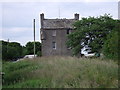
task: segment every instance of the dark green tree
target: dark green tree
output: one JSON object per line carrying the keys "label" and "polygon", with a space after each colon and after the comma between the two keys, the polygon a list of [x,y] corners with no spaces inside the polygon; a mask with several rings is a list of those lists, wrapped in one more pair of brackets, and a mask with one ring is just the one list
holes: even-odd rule
{"label": "dark green tree", "polygon": [[73,52],[74,55],[78,55],[76,54],[80,53],[82,46],[83,48],[86,44],[87,45],[92,48],[92,51],[95,52],[101,52],[101,50],[103,46],[104,42],[107,38],[106,38],[109,33],[115,28],[117,21],[118,20],[114,20],[110,15],[104,14],[106,15],[98,17],[94,18],[96,17],[83,18],[80,20],[74,23],[74,25],[75,31],[72,33],[68,35],[68,38],[67,45],[72,48]]}
{"label": "dark green tree", "polygon": [[119,52],[120,45],[119,34],[118,34],[120,30],[120,24],[118,24],[114,30],[107,36],[107,39],[103,46],[103,50],[102,48],[103,52],[103,54],[104,54],[106,58],[117,60],[118,60],[119,53],[120,51]]}
{"label": "dark green tree", "polygon": [[1,49],[2,53],[2,60],[11,60],[19,58],[22,56],[22,46],[19,44],[21,43],[13,42],[0,41],[2,44],[1,43],[2,47],[2,51]]}
{"label": "dark green tree", "polygon": [[27,53],[27,50],[25,46],[23,46],[22,49],[22,54],[23,58]]}
{"label": "dark green tree", "polygon": [[10,46],[8,47],[7,56],[7,60],[14,60],[15,58],[15,60],[19,58],[20,57],[20,53],[18,52],[17,48]]}
{"label": "dark green tree", "polygon": [[8,47],[12,47],[16,48],[16,49],[18,53],[19,58],[21,55],[22,57],[22,45],[21,47],[20,43],[14,42],[10,42],[8,45]]}
{"label": "dark green tree", "polygon": [[[28,42],[25,47],[26,47],[26,51],[27,49],[26,54],[34,54],[34,46],[34,42]],[[38,52],[41,51],[41,43],[39,42],[35,42],[35,49],[36,53],[35,51],[36,55],[37,53]]]}
{"label": "dark green tree", "polygon": [[1,45],[0,43],[1,50],[2,54],[1,52],[2,56],[2,60],[7,60],[7,47],[8,43],[4,41],[0,41]]}

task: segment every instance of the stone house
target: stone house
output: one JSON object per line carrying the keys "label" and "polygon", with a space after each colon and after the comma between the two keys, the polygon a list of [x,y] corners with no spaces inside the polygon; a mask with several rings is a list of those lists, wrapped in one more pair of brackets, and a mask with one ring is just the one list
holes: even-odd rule
{"label": "stone house", "polygon": [[44,18],[44,14],[42,14],[44,13],[40,14],[41,24],[41,28],[40,32],[41,36],[42,52],[42,55],[45,56],[59,55],[62,56],[62,55],[65,56],[63,55],[67,56],[72,55],[71,49],[67,47],[66,43],[67,39],[67,35],[72,32],[73,32],[73,25],[72,25],[75,21],[79,20],[79,14],[74,14],[74,19],[48,19]]}

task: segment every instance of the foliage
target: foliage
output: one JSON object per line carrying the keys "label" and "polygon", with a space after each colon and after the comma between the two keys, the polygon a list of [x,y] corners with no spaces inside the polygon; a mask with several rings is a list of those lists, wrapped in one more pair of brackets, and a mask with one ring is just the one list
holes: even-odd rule
{"label": "foliage", "polygon": [[92,59],[88,59],[84,58],[85,59],[73,57],[60,57],[56,56],[54,57],[44,57],[38,58],[31,60],[28,59],[13,63],[11,62],[5,62],[3,65],[3,72],[5,72],[5,74],[3,78],[4,79],[3,88],[47,88],[45,87],[50,88],[118,88],[118,64],[111,60]]}
{"label": "foliage", "polygon": [[98,17],[94,18],[96,17],[83,18],[80,20],[74,23],[75,31],[72,33],[68,35],[68,38],[67,45],[72,48],[74,56],[75,55],[79,53],[80,53],[82,47],[86,46],[87,45],[92,48],[92,51],[95,52],[101,52],[101,50],[103,46],[105,39],[106,41],[107,34],[108,34],[113,30],[117,23],[117,21],[112,19],[112,17],[106,14],[103,16]]}
{"label": "foliage", "polygon": [[4,81],[6,81],[2,83],[6,85],[8,84],[12,84],[16,82],[20,82],[18,81],[24,78],[28,79],[27,78],[27,75],[25,78],[25,75],[29,73],[29,67],[33,64],[31,62],[25,61],[23,62],[15,63],[7,62],[3,64],[3,70],[5,74],[4,77]]}
{"label": "foliage", "polygon": [[[34,42],[28,42],[26,45],[26,50],[27,50],[26,54],[34,54]],[[41,43],[39,42],[35,42],[35,52],[37,55],[37,52],[41,51]]]}
{"label": "foliage", "polygon": [[37,54],[37,56],[42,56],[42,55],[41,51],[38,51]]}
{"label": "foliage", "polygon": [[15,42],[9,42],[1,41],[2,45],[1,43],[2,51],[2,59],[5,60],[11,60],[16,59],[22,56],[22,47],[19,43]]}
{"label": "foliage", "polygon": [[25,56],[27,54],[27,50],[25,46],[23,46],[22,49],[22,56]]}
{"label": "foliage", "polygon": [[118,23],[118,26],[109,34],[105,43],[103,47],[103,52],[106,57],[110,59],[113,59],[118,60],[119,52],[120,43],[118,42],[120,42],[119,38],[118,33],[120,30],[120,26]]}
{"label": "foliage", "polygon": [[17,48],[10,46],[8,46],[7,50],[8,48],[7,53],[7,59],[9,59],[10,60],[19,58],[21,56],[20,53],[19,53]]}
{"label": "foliage", "polygon": [[[33,52],[34,42],[29,42],[25,45],[27,46],[21,46],[20,43],[14,42],[12,42],[0,41],[0,48],[1,46],[0,50],[2,54],[2,60],[17,60],[19,58],[23,57],[27,54],[33,54]],[[40,57],[41,55],[41,43],[39,42],[35,42],[36,48],[36,55],[37,53]]]}
{"label": "foliage", "polygon": [[0,45],[1,49],[0,47],[2,54],[1,52],[2,56],[2,59],[7,60],[7,47],[8,43],[4,41],[0,41],[1,44]]}
{"label": "foliage", "polygon": [[11,42],[8,44],[8,48],[9,46],[12,47],[16,48],[18,53],[19,53],[19,56],[23,55],[22,54],[22,45],[21,47],[20,43],[16,42]]}

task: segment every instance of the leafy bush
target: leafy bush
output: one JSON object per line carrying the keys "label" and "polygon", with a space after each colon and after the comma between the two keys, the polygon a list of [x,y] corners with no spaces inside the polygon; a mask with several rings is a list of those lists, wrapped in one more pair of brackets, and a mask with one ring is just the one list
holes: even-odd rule
{"label": "leafy bush", "polygon": [[2,43],[0,46],[2,46],[2,51],[1,49],[2,53],[2,60],[8,60],[6,61],[16,59],[22,56],[22,46],[19,44],[21,43],[13,42],[0,41],[0,43]]}
{"label": "leafy bush", "polygon": [[[17,60],[19,58],[23,57],[27,54],[33,54],[34,53],[33,50],[34,46],[34,42],[29,42],[25,45],[27,46],[21,46],[20,43],[14,42],[12,42],[0,41],[0,48],[2,55],[2,60],[10,61]],[[41,49],[41,43],[39,42],[35,42],[36,49],[36,53],[35,51],[36,55],[38,52],[38,56],[41,56],[41,51],[40,53]]]}
{"label": "leafy bush", "polygon": [[37,56],[42,56],[42,55],[41,51],[38,51],[37,54]]}
{"label": "leafy bush", "polygon": [[119,31],[117,27],[116,29],[115,29],[109,34],[105,43],[103,47],[103,52],[106,57],[107,58],[111,59],[118,60],[119,52],[119,48],[120,44],[119,41],[120,43],[118,33]]}
{"label": "leafy bush", "polygon": [[[26,50],[27,50],[26,54],[34,54],[34,42],[28,42],[26,45]],[[41,51],[41,43],[39,42],[35,42],[35,53],[38,53],[36,52]]]}

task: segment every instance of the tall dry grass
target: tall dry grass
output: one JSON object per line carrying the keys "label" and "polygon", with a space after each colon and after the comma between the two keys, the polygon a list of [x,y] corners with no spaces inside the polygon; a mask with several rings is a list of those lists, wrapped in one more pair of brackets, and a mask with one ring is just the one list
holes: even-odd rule
{"label": "tall dry grass", "polygon": [[[29,88],[33,87],[34,88],[73,88],[117,88],[118,86],[118,64],[111,60],[103,60],[95,58],[94,59],[86,58],[67,57],[61,56],[63,57],[57,56],[53,56],[55,57],[44,57],[33,59],[29,59],[18,62],[16,64],[14,63],[10,63],[6,66],[5,64],[3,68],[9,76],[10,73],[11,75],[10,77],[6,77],[6,83],[8,79],[15,76],[17,73],[17,75],[22,73],[21,79],[20,79],[17,81],[16,79],[20,77],[17,77],[15,78],[16,82],[17,83],[12,83],[14,82],[14,78],[12,82],[3,85],[6,89],[6,87],[10,88],[14,87],[17,88],[17,87],[21,88],[21,87],[25,88],[29,87]],[[10,70],[5,69],[4,67],[5,67],[9,68],[12,65],[13,66],[15,66],[11,68],[15,68],[17,64],[18,69],[16,71],[9,73],[7,73]],[[23,68],[22,66],[23,64],[24,66]],[[9,64],[11,65],[9,67]],[[19,68],[20,65],[21,67]]]}

